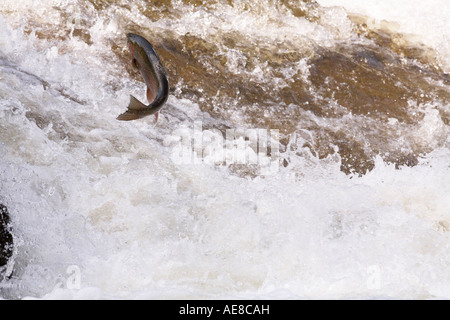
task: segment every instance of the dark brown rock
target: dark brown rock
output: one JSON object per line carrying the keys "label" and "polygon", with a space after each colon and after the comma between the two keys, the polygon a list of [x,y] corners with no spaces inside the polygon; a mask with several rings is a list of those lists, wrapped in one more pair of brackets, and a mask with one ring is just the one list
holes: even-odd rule
{"label": "dark brown rock", "polygon": [[13,237],[11,233],[10,220],[9,214],[7,209],[4,205],[0,204],[0,279],[2,278],[5,268],[7,264],[13,253]]}

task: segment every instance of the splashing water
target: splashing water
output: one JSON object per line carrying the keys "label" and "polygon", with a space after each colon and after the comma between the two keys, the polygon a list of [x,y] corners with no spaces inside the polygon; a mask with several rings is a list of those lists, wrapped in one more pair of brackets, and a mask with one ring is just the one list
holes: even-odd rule
{"label": "splashing water", "polygon": [[[27,298],[351,298],[372,297],[421,298],[450,297],[450,197],[450,145],[449,34],[444,1],[406,2],[371,1],[361,7],[350,1],[180,1],[73,1],[53,0],[20,2],[5,0],[0,6],[0,204],[8,205],[16,245],[13,276],[0,282],[0,297],[7,299]],[[171,94],[157,124],[151,118],[123,124],[115,119],[128,104],[130,93],[141,99],[146,89],[139,74],[131,68],[125,35],[128,31],[144,35],[155,47],[169,73]],[[267,158],[278,160],[276,170],[265,175],[260,162],[208,161],[227,140],[229,132],[279,132],[279,146],[268,140]],[[248,158],[258,153],[250,135],[235,142]],[[188,161],[174,161],[183,136],[188,150]]]}

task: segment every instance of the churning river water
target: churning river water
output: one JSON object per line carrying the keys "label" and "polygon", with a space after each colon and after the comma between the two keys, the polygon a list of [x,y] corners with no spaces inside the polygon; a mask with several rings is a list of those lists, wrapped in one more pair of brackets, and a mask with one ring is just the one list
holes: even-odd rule
{"label": "churning river water", "polygon": [[[1,0],[0,13],[0,202],[9,208],[15,245],[10,277],[0,281],[1,299],[41,298],[134,299],[211,298],[450,298],[450,7],[447,0],[422,1],[276,0],[151,0]],[[139,73],[132,68],[126,41],[128,31],[142,35],[153,44],[169,74],[170,96],[156,124],[153,117],[123,123],[115,118],[127,109],[130,93],[145,102],[145,86]]]}

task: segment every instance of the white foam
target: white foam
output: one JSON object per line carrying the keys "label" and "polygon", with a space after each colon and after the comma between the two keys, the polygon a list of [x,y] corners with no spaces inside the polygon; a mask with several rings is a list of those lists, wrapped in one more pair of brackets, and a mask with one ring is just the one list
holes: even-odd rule
{"label": "white foam", "polygon": [[418,0],[396,0],[395,2],[387,0],[373,0],[363,1],[341,0],[317,0],[317,2],[324,6],[336,6],[343,7],[350,12],[364,15],[372,19],[370,22],[375,27],[380,27],[384,21],[391,22],[392,31],[398,32],[415,36],[417,40],[432,48],[438,53],[438,57],[445,72],[450,72],[450,7],[447,0],[442,0],[420,1]]}

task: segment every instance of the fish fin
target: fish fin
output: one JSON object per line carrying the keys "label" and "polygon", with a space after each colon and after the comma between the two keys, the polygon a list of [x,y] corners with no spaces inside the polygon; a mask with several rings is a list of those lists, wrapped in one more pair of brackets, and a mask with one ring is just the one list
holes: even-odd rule
{"label": "fish fin", "polygon": [[117,119],[120,120],[127,121],[134,120],[138,119],[142,117],[142,115],[135,111],[141,111],[148,108],[149,107],[145,105],[135,98],[134,96],[130,95],[130,102],[128,108],[128,110],[124,113],[118,116]]}
{"label": "fish fin", "polygon": [[134,96],[130,95],[130,102],[128,108],[128,110],[132,110],[139,111],[144,109],[148,109],[148,106],[145,105],[135,98]]}
{"label": "fish fin", "polygon": [[125,121],[129,121],[139,119],[140,117],[141,116],[135,113],[132,113],[128,111],[122,114],[117,117],[117,120]]}
{"label": "fish fin", "polygon": [[147,88],[147,99],[149,103],[152,103],[155,99],[155,95],[152,90],[148,87]]}
{"label": "fish fin", "polygon": [[139,70],[139,67],[136,59],[133,58],[132,61],[132,66],[133,66],[135,70]]}

